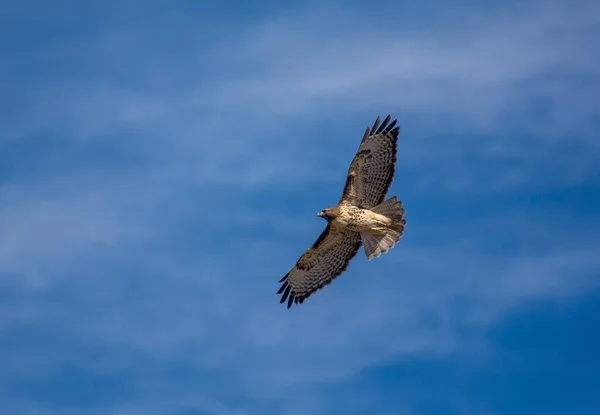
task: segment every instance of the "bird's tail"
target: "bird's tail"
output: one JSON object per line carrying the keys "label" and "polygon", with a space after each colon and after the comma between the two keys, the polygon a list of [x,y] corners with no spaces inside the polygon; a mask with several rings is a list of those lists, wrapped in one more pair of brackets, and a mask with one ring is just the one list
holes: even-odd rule
{"label": "bird's tail", "polygon": [[394,196],[370,210],[376,213],[385,216],[392,220],[391,224],[387,226],[384,233],[361,233],[365,252],[368,260],[379,257],[383,253],[387,253],[400,239],[403,234],[406,221],[404,218],[405,210],[402,206],[402,202],[398,200],[396,196]]}

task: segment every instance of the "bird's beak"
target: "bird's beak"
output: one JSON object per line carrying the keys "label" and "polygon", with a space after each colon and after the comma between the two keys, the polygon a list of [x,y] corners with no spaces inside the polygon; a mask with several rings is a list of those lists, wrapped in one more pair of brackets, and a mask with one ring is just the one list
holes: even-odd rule
{"label": "bird's beak", "polygon": [[324,216],[324,212],[323,211],[319,211],[317,214],[318,217],[322,217]]}

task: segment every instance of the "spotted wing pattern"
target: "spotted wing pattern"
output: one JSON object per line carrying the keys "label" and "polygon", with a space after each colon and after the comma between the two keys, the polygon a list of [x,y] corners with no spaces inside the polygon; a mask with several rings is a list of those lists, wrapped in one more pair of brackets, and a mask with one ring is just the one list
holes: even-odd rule
{"label": "spotted wing pattern", "polygon": [[396,126],[397,120],[390,121],[391,117],[389,114],[382,123],[379,116],[371,128],[367,128],[356,154],[349,168],[346,182],[341,200],[344,200],[354,205],[369,209],[383,202],[390,187],[395,173],[395,163],[397,159],[397,144],[400,128]]}
{"label": "spotted wing pattern", "polygon": [[300,304],[313,293],[327,285],[346,270],[351,259],[355,256],[362,244],[360,234],[328,225],[312,246],[300,258],[295,265],[279,282],[283,283],[277,293],[282,295],[280,303],[287,301],[287,308],[290,308],[293,303]]}

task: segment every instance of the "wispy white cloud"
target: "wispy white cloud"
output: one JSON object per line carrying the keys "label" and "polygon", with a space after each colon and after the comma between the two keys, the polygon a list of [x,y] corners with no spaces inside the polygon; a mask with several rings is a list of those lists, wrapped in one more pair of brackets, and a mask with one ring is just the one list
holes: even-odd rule
{"label": "wispy white cloud", "polygon": [[[331,177],[340,168],[355,148],[353,137],[377,115],[391,112],[399,117],[403,129],[401,165],[426,169],[416,180],[423,191],[501,190],[521,186],[525,178],[554,183],[554,179],[570,185],[595,170],[597,150],[594,72],[600,57],[592,40],[600,16],[593,2],[570,5],[560,2],[535,2],[512,9],[458,13],[438,22],[434,31],[429,26],[404,28],[401,10],[392,9],[386,24],[359,24],[363,16],[343,6],[327,6],[239,26],[229,37],[218,37],[209,46],[183,24],[184,30],[202,49],[189,42],[173,51],[167,47],[179,37],[171,34],[155,55],[146,52],[138,64],[123,51],[144,49],[145,37],[140,35],[152,29],[142,23],[128,28],[113,26],[79,42],[53,46],[64,59],[83,50],[101,52],[97,55],[86,52],[87,67],[126,59],[125,69],[115,72],[88,71],[75,78],[57,78],[38,87],[21,114],[7,123],[8,138],[45,132],[73,138],[86,139],[118,136],[167,170],[176,169],[193,180],[231,185],[266,185],[283,180]],[[490,165],[508,159],[507,171],[492,170],[488,176],[476,177],[462,161],[471,155],[489,157]],[[429,166],[446,165],[453,176],[441,190],[439,177],[429,174]],[[326,139],[347,157],[314,154],[313,148]],[[224,140],[230,143],[226,151],[214,151],[214,142]],[[494,136],[485,140],[476,135],[483,131]],[[575,146],[582,150],[570,153],[563,146]],[[166,61],[161,55],[168,49],[172,59]],[[121,78],[136,78],[136,83],[124,83]],[[344,126],[332,136],[332,125]],[[561,160],[560,174],[556,174],[556,160]]]}
{"label": "wispy white cloud", "polygon": [[[548,134],[566,131],[594,114],[589,88],[564,84],[565,76],[593,77],[600,57],[590,35],[596,31],[600,13],[592,1],[571,5],[561,2],[535,2],[512,9],[454,15],[432,31],[427,25],[420,30],[403,30],[401,10],[385,25],[359,24],[364,18],[340,6],[325,7],[276,18],[270,17],[232,32],[233,36],[216,39],[210,49],[195,50],[185,44],[178,59],[166,63],[160,55],[146,57],[138,67],[129,61],[128,76],[138,74],[138,86],[118,86],[101,73],[89,72],[93,79],[59,80],[49,90],[47,84],[35,101],[34,113],[47,117],[46,124],[60,126],[62,133],[70,130],[74,136],[95,136],[132,127],[146,131],[163,123],[174,134],[181,134],[182,120],[203,119],[199,126],[224,127],[229,116],[241,121],[249,131],[274,123],[273,114],[286,114],[282,120],[297,119],[305,114],[329,116],[333,107],[354,113],[392,110],[403,113],[452,114],[471,127],[503,128],[509,108],[517,112],[530,109],[533,100],[542,99],[555,108],[554,116],[566,111],[568,116],[550,118],[546,124],[529,127]],[[124,42],[133,49],[146,41],[137,32],[156,29],[138,25],[133,32],[112,28],[118,35],[101,32],[81,44],[69,44],[68,52],[88,47],[101,51],[102,60],[110,62],[123,53],[114,45]],[[552,74],[561,74],[560,83]]]}
{"label": "wispy white cloud", "polygon": [[[598,247],[578,248],[560,254],[556,249],[534,256],[507,256],[481,253],[476,238],[485,238],[489,231],[484,226],[482,234],[467,233],[457,237],[451,246],[428,248],[406,243],[381,261],[367,264],[363,257],[356,259],[349,274],[338,280],[334,289],[323,291],[302,311],[285,312],[275,301],[273,275],[283,272],[295,259],[313,230],[308,230],[288,246],[256,243],[254,238],[236,238],[232,242],[217,241],[223,252],[213,251],[216,247],[199,246],[194,259],[175,255],[162,248],[148,249],[143,257],[138,252],[147,244],[123,243],[118,245],[136,259],[135,265],[120,261],[112,265],[96,264],[96,268],[87,270],[85,280],[75,273],[69,285],[57,285],[48,292],[52,296],[61,291],[66,300],[50,308],[44,307],[27,318],[42,327],[51,327],[59,338],[79,339],[109,347],[113,352],[103,358],[86,352],[43,359],[51,373],[66,363],[102,371],[133,365],[142,356],[165,363],[183,361],[195,371],[225,373],[237,392],[255,399],[280,399],[299,386],[314,382],[329,382],[354,376],[364,369],[391,360],[434,354],[462,353],[467,348],[457,331],[466,325],[474,329],[484,329],[514,308],[530,300],[574,295],[595,285],[589,274],[598,271]],[[20,363],[32,350],[14,350],[11,359]],[[35,297],[27,297],[14,311],[30,308]],[[224,227],[224,233],[235,233],[235,229]],[[39,377],[40,367],[36,365],[35,372]],[[225,259],[235,257],[235,264]]]}
{"label": "wispy white cloud", "polygon": [[396,29],[402,22],[401,12],[395,20],[397,25],[365,25],[362,16],[328,9],[318,12],[276,20],[252,29],[243,39],[235,39],[225,46],[218,45],[217,62],[238,68],[262,64],[259,74],[245,75],[240,81],[231,83],[211,98],[211,102],[237,108],[247,108],[250,103],[290,114],[305,111],[315,114],[324,113],[332,106],[355,112],[390,107],[402,112],[451,113],[464,117],[464,122],[497,129],[507,109],[544,95],[556,105],[569,109],[549,86],[533,81],[557,72],[580,76],[593,74],[599,58],[588,35],[597,26],[599,13],[594,13],[594,7],[575,7],[557,3],[538,4],[509,12],[492,14],[480,13],[468,15],[434,31],[417,31],[406,33]]}

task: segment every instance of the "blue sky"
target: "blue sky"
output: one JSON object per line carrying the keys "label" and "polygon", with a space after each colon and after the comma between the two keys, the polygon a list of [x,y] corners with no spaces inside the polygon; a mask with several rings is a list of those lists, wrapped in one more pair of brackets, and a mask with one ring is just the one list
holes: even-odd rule
{"label": "blue sky", "polygon": [[[143,415],[346,414],[410,415],[599,414],[600,284],[600,110],[596,102],[600,92],[600,8],[595,1],[519,1],[485,5],[472,1],[374,2],[257,2],[129,1],[63,1],[57,3],[30,1],[4,3],[0,17],[0,351],[0,406],[7,415]],[[278,281],[325,227],[316,212],[338,201],[347,169],[366,127],[390,112],[401,125],[397,171],[391,192],[405,202],[408,224],[402,241],[389,254],[367,263],[362,250],[342,277],[291,311],[279,304]]]}

